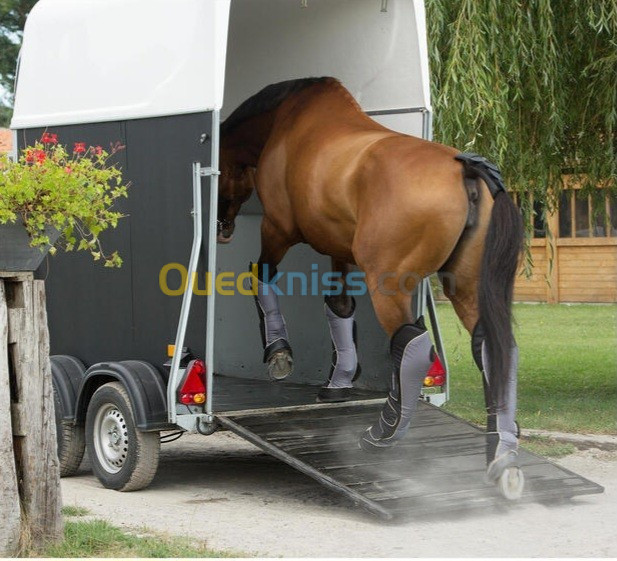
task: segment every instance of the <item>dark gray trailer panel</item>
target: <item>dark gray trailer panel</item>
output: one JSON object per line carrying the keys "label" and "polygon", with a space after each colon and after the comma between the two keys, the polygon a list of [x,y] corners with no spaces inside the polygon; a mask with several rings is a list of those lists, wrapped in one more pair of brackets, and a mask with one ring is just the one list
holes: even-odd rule
{"label": "dark gray trailer panel", "polygon": [[[51,127],[49,131],[58,134],[59,141],[71,150],[76,141],[109,149],[110,143],[118,142],[126,146],[113,157],[130,186],[128,199],[120,200],[116,208],[127,215],[116,227],[101,236],[106,251],[118,250],[125,263],[118,269],[104,268],[85,252],[61,253],[46,260],[38,271],[39,276],[45,278],[52,353],[76,356],[88,366],[101,361],[144,360],[163,370],[168,344],[174,342],[182,297],[164,295],[159,286],[159,272],[166,263],[188,264],[193,234],[192,211],[192,163],[197,160],[204,166],[210,165],[210,139],[202,143],[202,135],[211,133],[212,112],[206,112],[156,118]],[[185,344],[201,356],[205,347],[206,297],[195,296]],[[45,129],[37,128],[18,131],[18,142],[20,149],[38,140]],[[181,282],[179,274],[172,272],[168,275],[170,288],[177,288]],[[200,277],[203,284],[208,249],[204,246]],[[208,213],[208,198],[204,197],[204,213]]]}

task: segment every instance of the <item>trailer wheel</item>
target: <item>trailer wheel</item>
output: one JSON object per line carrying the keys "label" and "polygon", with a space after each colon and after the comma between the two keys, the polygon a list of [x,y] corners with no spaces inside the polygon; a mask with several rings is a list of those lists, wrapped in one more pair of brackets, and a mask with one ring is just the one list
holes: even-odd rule
{"label": "trailer wheel", "polygon": [[54,397],[57,449],[61,477],[66,477],[74,475],[77,471],[82,461],[85,449],[85,430],[84,426],[75,425],[73,421],[64,419],[64,413],[62,403],[58,395],[57,391],[54,386]]}
{"label": "trailer wheel", "polygon": [[122,491],[134,491],[147,487],[155,476],[158,465],[160,447],[159,432],[142,432],[137,430],[129,397],[123,385],[118,382],[111,382],[100,387],[91,398],[86,415],[86,443],[93,470],[100,482],[107,488]]}

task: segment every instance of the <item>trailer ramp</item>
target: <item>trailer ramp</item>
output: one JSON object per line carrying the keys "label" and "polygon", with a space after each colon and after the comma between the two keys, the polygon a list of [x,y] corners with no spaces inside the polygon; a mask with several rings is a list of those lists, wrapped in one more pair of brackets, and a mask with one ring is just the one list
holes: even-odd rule
{"label": "trailer ramp", "polygon": [[[495,487],[485,481],[485,434],[474,426],[436,407],[421,402],[409,434],[394,448],[382,453],[367,453],[357,446],[358,437],[378,416],[383,400],[368,400],[352,403],[324,406],[304,406],[258,412],[244,411],[218,414],[217,418],[222,425],[263,450],[332,489],[345,495],[359,506],[384,519],[438,515],[474,509],[492,509],[508,504]],[[520,460],[526,479],[525,491],[520,502],[541,502],[567,499],[574,496],[604,492],[601,486],[534,454],[521,449]]]}

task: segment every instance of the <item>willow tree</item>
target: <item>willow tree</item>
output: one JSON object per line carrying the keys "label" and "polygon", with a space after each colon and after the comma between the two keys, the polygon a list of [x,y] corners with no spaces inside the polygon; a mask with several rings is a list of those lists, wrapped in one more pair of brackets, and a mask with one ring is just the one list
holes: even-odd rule
{"label": "willow tree", "polygon": [[[581,184],[585,195],[597,193],[597,185],[617,192],[616,160],[617,142],[617,0],[426,0],[436,140],[485,155],[499,164],[510,188],[517,193],[531,193],[541,207],[551,209],[557,201],[565,174],[574,175]],[[528,197],[521,197],[523,211],[529,216],[533,212]]]}

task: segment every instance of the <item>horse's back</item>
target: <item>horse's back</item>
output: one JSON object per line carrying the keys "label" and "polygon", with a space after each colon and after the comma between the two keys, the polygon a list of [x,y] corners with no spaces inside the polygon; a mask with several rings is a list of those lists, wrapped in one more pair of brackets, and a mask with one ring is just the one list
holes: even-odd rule
{"label": "horse's back", "polygon": [[[439,215],[466,214],[468,207],[468,201],[463,181],[462,166],[453,157],[459,152],[452,148],[435,143],[412,137],[401,135],[396,137],[387,138],[371,147],[364,159],[358,172],[359,184],[357,188],[362,192],[362,203],[366,210],[372,212],[377,207],[388,206],[392,220],[397,217],[418,222],[427,220],[440,221]],[[443,219],[452,220],[452,215]]]}
{"label": "horse's back", "polygon": [[453,158],[459,152],[452,148],[389,130],[366,116],[335,92],[310,98],[307,91],[307,102],[297,98],[288,108],[283,106],[280,119],[271,134],[259,164],[260,186],[266,214],[301,240],[308,243],[320,252],[356,261],[354,246],[362,245],[381,252],[380,245],[398,246],[402,243],[415,244],[420,238],[433,237],[434,244],[451,249],[463,230],[467,216],[468,204],[462,176],[462,165]]}
{"label": "horse's back", "polygon": [[354,254],[360,263],[378,260],[388,262],[387,267],[394,266],[400,259],[402,249],[406,247],[410,268],[415,266],[412,262],[418,260],[418,253],[422,254],[422,274],[437,270],[453,250],[465,227],[469,206],[460,163],[454,160],[457,151],[452,148],[415,138],[402,135],[386,139],[373,146],[367,154],[360,173],[357,221],[357,230],[354,241]]}

